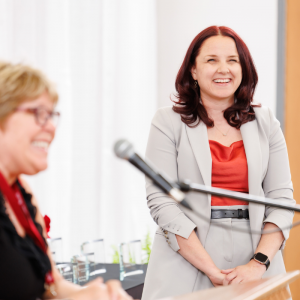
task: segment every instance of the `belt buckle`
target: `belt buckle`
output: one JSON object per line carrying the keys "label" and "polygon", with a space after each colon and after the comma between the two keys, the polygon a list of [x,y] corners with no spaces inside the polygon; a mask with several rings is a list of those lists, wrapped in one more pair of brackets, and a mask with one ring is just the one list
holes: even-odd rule
{"label": "belt buckle", "polygon": [[244,215],[243,217],[243,210],[242,209],[238,209],[238,219],[243,219]]}

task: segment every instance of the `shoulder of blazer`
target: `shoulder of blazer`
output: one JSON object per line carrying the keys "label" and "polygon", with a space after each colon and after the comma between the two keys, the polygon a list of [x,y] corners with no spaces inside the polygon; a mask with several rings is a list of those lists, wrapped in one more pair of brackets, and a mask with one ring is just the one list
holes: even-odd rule
{"label": "shoulder of blazer", "polygon": [[167,107],[162,107],[157,110],[156,114],[155,114],[153,119],[162,119],[166,121],[171,121],[171,122],[176,124],[177,123],[182,123],[181,120],[180,114],[174,112],[171,106],[165,106]]}
{"label": "shoulder of blazer", "polygon": [[263,131],[270,138],[270,134],[280,127],[280,122],[278,121],[273,113],[269,107],[265,106],[260,106],[262,107],[254,107],[255,114],[256,120],[258,124],[259,129]]}
{"label": "shoulder of blazer", "polygon": [[153,125],[159,129],[169,137],[173,142],[177,144],[179,142],[182,126],[185,124],[181,121],[181,117],[180,114],[176,113],[173,111],[171,106],[167,106],[169,107],[163,107],[158,109],[154,116],[152,120],[152,125]]}

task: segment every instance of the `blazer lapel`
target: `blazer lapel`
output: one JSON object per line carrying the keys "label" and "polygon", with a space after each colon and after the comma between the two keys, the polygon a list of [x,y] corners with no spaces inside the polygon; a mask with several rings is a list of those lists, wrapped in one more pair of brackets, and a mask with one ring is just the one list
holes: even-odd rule
{"label": "blazer lapel", "polygon": [[[261,151],[259,137],[257,122],[256,120],[243,124],[241,127],[241,133],[243,140],[245,150],[247,159],[248,169],[248,174],[249,194],[264,196],[261,193],[262,160],[262,156]],[[250,225],[251,229],[256,230],[261,230],[262,222],[264,216],[265,206],[259,204],[249,203],[249,213]],[[252,234],[253,247],[254,251],[255,251],[261,236],[260,234]]]}
{"label": "blazer lapel", "polygon": [[[202,182],[200,177],[198,183],[208,185],[206,186],[211,186],[212,159],[211,156],[208,138],[206,125],[201,121],[197,127],[193,128],[186,126],[186,130],[189,141],[194,155],[203,180]],[[202,200],[199,208],[199,203],[195,208],[201,211],[204,216],[209,219],[211,215],[211,195],[207,193],[207,201]],[[209,230],[210,223],[203,219],[199,219],[199,224],[201,224],[201,230],[199,230],[199,237],[201,241],[203,246],[205,247],[206,238]]]}
{"label": "blazer lapel", "polygon": [[211,156],[208,138],[206,125],[201,121],[197,127],[193,128],[186,126],[186,129],[189,140],[195,157],[203,179],[205,185],[211,186],[212,159]]}

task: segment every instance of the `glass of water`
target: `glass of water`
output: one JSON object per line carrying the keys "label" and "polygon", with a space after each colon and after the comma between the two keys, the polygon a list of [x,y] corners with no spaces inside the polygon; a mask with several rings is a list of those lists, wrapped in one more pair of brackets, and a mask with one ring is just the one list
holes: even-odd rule
{"label": "glass of water", "polygon": [[76,268],[74,268],[75,264],[71,263],[58,263],[56,266],[58,270],[63,277],[63,278],[67,280],[67,281],[74,282],[74,269],[76,272]]}
{"label": "glass of water", "polygon": [[105,260],[105,250],[104,239],[96,239],[98,240],[93,240],[85,242],[81,245],[81,253],[86,256],[90,264],[90,276],[93,276],[101,274],[106,273]]}
{"label": "glass of water", "polygon": [[143,274],[142,264],[141,257],[141,240],[135,240],[127,243],[122,243],[119,245],[120,265],[120,280],[123,281],[125,277]]}
{"label": "glass of water", "polygon": [[76,255],[72,257],[71,261],[73,264],[73,282],[77,284],[86,283],[90,278],[90,263],[87,256],[82,254],[80,255]]}

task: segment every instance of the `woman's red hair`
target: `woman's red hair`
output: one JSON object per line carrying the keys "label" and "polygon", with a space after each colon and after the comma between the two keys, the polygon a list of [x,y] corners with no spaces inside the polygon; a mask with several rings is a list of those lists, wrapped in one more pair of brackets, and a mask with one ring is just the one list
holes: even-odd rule
{"label": "woman's red hair", "polygon": [[258,79],[257,73],[250,53],[248,48],[241,38],[230,28],[223,26],[211,26],[200,32],[194,39],[188,49],[186,55],[178,73],[175,84],[176,90],[178,94],[176,95],[177,101],[174,101],[173,111],[181,115],[181,120],[190,127],[196,127],[202,121],[209,127],[214,127],[214,122],[208,116],[205,108],[200,101],[200,89],[198,84],[195,88],[194,80],[191,74],[191,70],[194,65],[203,43],[207,39],[213,36],[226,36],[232,38],[235,42],[242,70],[242,81],[235,93],[235,103],[224,111],[224,117],[232,127],[240,128],[241,125],[255,119],[255,113],[251,104]]}

